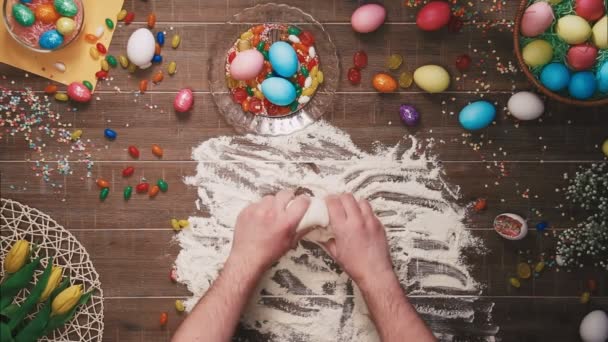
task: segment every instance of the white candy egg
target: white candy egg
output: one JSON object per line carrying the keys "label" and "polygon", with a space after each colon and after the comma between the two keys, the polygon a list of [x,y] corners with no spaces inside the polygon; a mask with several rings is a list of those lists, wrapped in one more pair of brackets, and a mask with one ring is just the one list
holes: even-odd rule
{"label": "white candy egg", "polygon": [[140,28],[131,34],[127,44],[127,55],[129,60],[140,68],[145,69],[151,66],[151,61],[154,55],[155,49],[155,39],[151,31],[145,28]]}
{"label": "white candy egg", "polygon": [[604,311],[600,310],[596,310],[589,313],[585,316],[581,322],[580,326],[579,331],[581,338],[584,342],[605,342],[608,338],[608,315]]}
{"label": "white candy egg", "polygon": [[525,91],[521,91],[511,96],[508,102],[507,106],[510,113],[517,119],[526,121],[529,120],[534,120],[540,117],[544,112],[544,104],[540,97],[534,93]]}

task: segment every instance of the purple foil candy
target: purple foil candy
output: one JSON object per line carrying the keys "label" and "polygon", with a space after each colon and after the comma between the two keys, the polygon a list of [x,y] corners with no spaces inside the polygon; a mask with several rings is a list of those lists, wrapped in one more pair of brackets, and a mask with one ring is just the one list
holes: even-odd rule
{"label": "purple foil candy", "polygon": [[419,123],[420,119],[420,115],[416,109],[412,106],[410,105],[402,104],[400,107],[399,111],[400,117],[403,123],[408,126],[412,127],[417,125]]}

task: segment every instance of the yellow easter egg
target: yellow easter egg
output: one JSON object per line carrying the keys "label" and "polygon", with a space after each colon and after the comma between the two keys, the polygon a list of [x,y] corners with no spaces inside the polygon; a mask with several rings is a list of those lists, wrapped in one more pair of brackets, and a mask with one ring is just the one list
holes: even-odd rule
{"label": "yellow easter egg", "polygon": [[586,41],[590,38],[592,32],[589,23],[583,18],[579,16],[573,15],[567,15],[560,18],[557,23],[556,28],[556,32],[558,36],[569,44],[578,44],[582,43]]}
{"label": "yellow easter egg", "polygon": [[562,0],[550,0],[548,1],[551,5],[555,5],[558,4],[562,2]]}
{"label": "yellow easter egg", "polygon": [[608,16],[605,16],[600,20],[593,26],[592,37],[593,42],[598,48],[603,49],[608,49]]}
{"label": "yellow easter egg", "polygon": [[608,139],[606,139],[603,144],[602,147],[602,151],[607,158],[608,156]]}
{"label": "yellow easter egg", "polygon": [[61,17],[63,18],[58,19],[56,23],[56,28],[58,32],[65,36],[70,34],[75,30],[76,26],[76,24],[74,20],[70,18],[66,17]]}
{"label": "yellow easter egg", "polygon": [[541,39],[537,39],[532,41],[526,45],[523,49],[522,53],[524,61],[529,67],[535,67],[544,65],[548,63],[552,60],[553,56],[553,49],[550,43],[546,41]]}
{"label": "yellow easter egg", "polygon": [[416,69],[413,76],[414,81],[418,87],[430,93],[439,93],[445,91],[449,87],[450,83],[450,76],[448,72],[443,67],[436,65],[426,65]]}

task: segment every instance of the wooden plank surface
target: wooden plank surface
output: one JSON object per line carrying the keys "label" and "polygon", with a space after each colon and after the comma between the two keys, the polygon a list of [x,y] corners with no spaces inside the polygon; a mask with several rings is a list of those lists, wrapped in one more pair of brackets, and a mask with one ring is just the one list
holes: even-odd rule
{"label": "wooden plank surface", "polygon": [[[574,226],[582,214],[566,203],[561,190],[566,183],[564,176],[594,162],[606,162],[598,147],[606,137],[608,108],[579,109],[549,101],[542,121],[518,123],[504,111],[512,89],[530,89],[521,72],[503,74],[496,69],[497,63],[516,65],[511,46],[510,26],[518,1],[506,1],[502,11],[495,11],[496,1],[461,2],[479,11],[460,33],[424,33],[414,25],[416,11],[403,5],[403,1],[384,0],[388,13],[388,23],[376,33],[365,35],[353,34],[348,19],[359,2],[342,0],[292,0],[283,2],[299,7],[324,23],[338,50],[341,74],[333,106],[324,119],[350,134],[354,142],[365,151],[371,151],[376,141],[392,146],[411,134],[423,141],[444,165],[447,182],[461,187],[461,206],[480,196],[488,199],[488,211],[468,214],[466,224],[474,236],[482,238],[489,252],[483,256],[470,252],[465,256],[474,278],[485,286],[480,299],[493,304],[492,322],[501,328],[498,335],[503,341],[576,341],[578,322],[589,309],[608,308],[608,279],[605,273],[585,269],[570,273],[548,270],[516,290],[507,285],[506,279],[514,274],[516,262],[528,259],[536,260],[543,251],[550,254],[555,242],[552,232]],[[208,138],[234,134],[215,107],[208,86],[208,59],[226,20],[245,8],[270,1],[246,0],[206,0],[150,1],[127,0],[124,7],[137,13],[133,25],[118,28],[109,52],[116,55],[123,54],[131,31],[142,26],[149,11],[157,13],[159,29],[183,35],[183,43],[178,50],[163,49],[164,59],[178,62],[178,72],[143,95],[136,94],[138,79],[152,75],[153,69],[130,75],[123,69],[112,70],[112,80],[101,83],[91,104],[81,105],[53,103],[52,108],[63,115],[59,121],[71,128],[82,128],[95,163],[89,179],[84,163],[72,162],[73,175],[61,176],[53,174],[49,183],[37,176],[40,158],[53,167],[56,156],[67,154],[70,146],[36,133],[46,144],[44,155],[30,150],[21,136],[3,135],[0,144],[0,195],[43,210],[76,235],[88,250],[100,274],[106,297],[105,341],[167,341],[182,317],[172,314],[168,328],[158,328],[158,312],[171,310],[174,299],[188,297],[188,290],[169,281],[167,274],[179,250],[168,227],[168,218],[209,214],[195,210],[196,189],[183,184],[183,177],[195,174],[196,163],[191,160],[191,149]],[[420,65],[435,63],[445,65],[455,80],[446,94],[423,94],[416,86],[386,96],[374,93],[369,81],[374,72],[385,70],[384,64],[389,53],[401,53],[410,72]],[[527,239],[514,243],[500,239],[491,229],[492,217],[506,211],[521,214],[532,224],[548,219],[552,229],[547,234],[532,232]],[[499,112],[496,124],[479,133],[464,134],[457,121],[457,112],[467,103],[483,97],[496,103]],[[170,183],[170,191],[153,200],[137,195],[128,204],[122,200],[120,189],[142,177],[152,180],[162,177]],[[14,89],[29,87],[39,94],[49,81],[0,65],[0,87]],[[175,92],[186,85],[194,89],[197,104],[191,116],[176,116],[170,106]],[[360,86],[349,85],[344,76],[352,63],[352,54],[361,48],[367,51],[370,62]],[[400,103],[412,103],[422,114],[421,126],[412,129],[402,127],[396,111]],[[112,193],[104,203],[98,201],[94,177],[100,176],[112,181]],[[577,303],[589,277],[598,280],[598,289],[589,305]],[[474,67],[464,77],[455,68],[454,59],[465,52],[474,58]],[[148,152],[152,142],[164,146],[166,155],[160,161]],[[143,156],[135,162],[129,158],[125,147],[131,144],[139,146]],[[106,126],[118,131],[120,139],[110,143],[102,137]],[[119,172],[128,165],[136,166],[134,179],[124,180]],[[250,331],[240,330],[239,339],[266,340]],[[500,21],[494,29],[487,31],[480,27],[484,21]],[[428,299],[412,298],[415,303]],[[77,151],[71,156],[82,157]]]}

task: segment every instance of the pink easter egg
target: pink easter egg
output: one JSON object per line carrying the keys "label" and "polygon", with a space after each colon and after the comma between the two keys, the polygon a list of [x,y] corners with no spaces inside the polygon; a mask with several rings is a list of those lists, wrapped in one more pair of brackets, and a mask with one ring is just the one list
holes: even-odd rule
{"label": "pink easter egg", "polygon": [[82,102],[82,103],[90,101],[92,96],[90,90],[80,82],[72,82],[67,89],[67,94],[71,100],[78,102]]}
{"label": "pink easter egg", "polygon": [[367,33],[372,32],[376,30],[384,23],[386,16],[386,9],[382,6],[378,4],[365,4],[356,9],[353,13],[351,17],[351,24],[354,31],[361,33]]}
{"label": "pink easter egg", "polygon": [[521,35],[528,37],[534,37],[540,35],[550,27],[554,19],[554,14],[551,6],[546,2],[536,2],[527,8],[524,13],[521,22]]}
{"label": "pink easter egg", "polygon": [[238,80],[246,81],[254,78],[261,72],[264,64],[264,56],[256,49],[250,49],[238,53],[230,65],[230,74],[233,79]]}
{"label": "pink easter egg", "polygon": [[174,109],[178,112],[182,113],[187,112],[192,108],[194,99],[192,90],[188,88],[184,88],[177,93],[173,103]]}
{"label": "pink easter egg", "polygon": [[605,12],[604,1],[602,0],[575,0],[575,8],[576,14],[585,19],[592,22],[598,20],[603,16]]}

